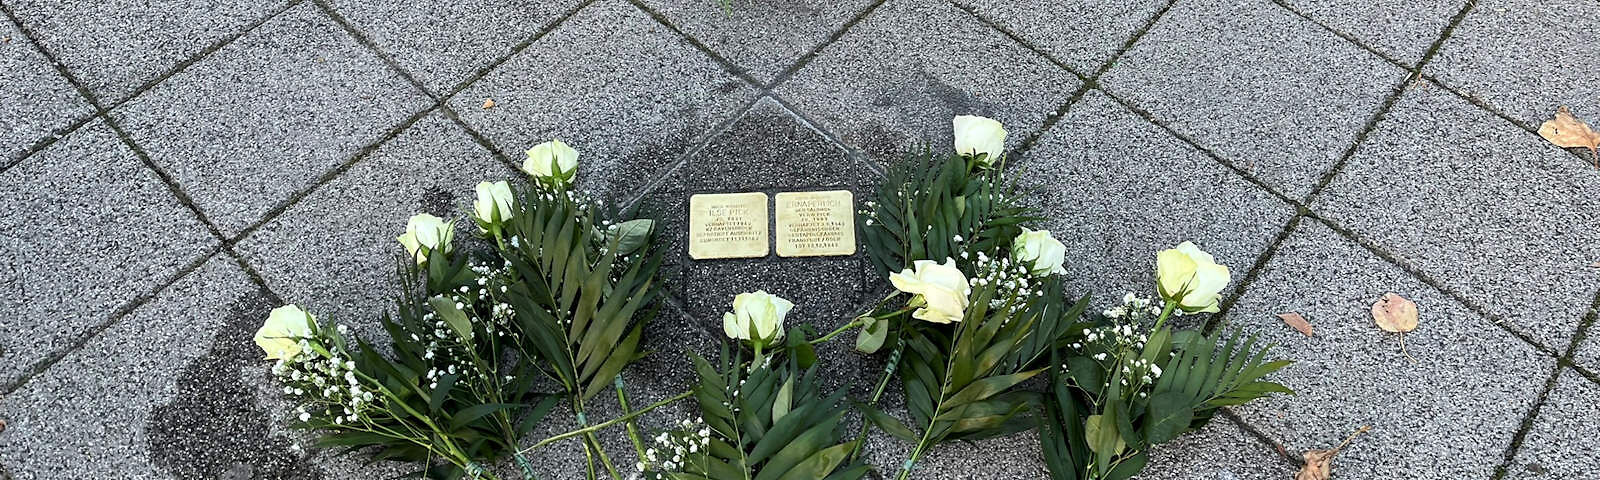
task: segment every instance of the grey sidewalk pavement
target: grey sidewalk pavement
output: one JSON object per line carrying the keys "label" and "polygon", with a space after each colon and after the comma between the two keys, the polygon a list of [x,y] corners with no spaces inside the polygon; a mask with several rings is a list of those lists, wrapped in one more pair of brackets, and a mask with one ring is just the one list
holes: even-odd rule
{"label": "grey sidewalk pavement", "polygon": [[[1007,125],[1011,177],[1038,192],[1032,200],[1068,247],[1071,283],[1106,307],[1127,290],[1147,293],[1156,250],[1193,239],[1235,272],[1221,314],[1181,320],[1257,332],[1298,363],[1274,377],[1300,393],[1232,409],[1205,428],[1155,450],[1142,479],[1289,479],[1302,450],[1332,446],[1362,424],[1374,426],[1336,460],[1336,479],[1573,479],[1599,472],[1600,322],[1600,175],[1587,151],[1557,149],[1534,132],[1559,104],[1600,125],[1600,3],[1595,0],[1159,0],[1066,2],[1045,0],[737,0],[727,14],[712,0],[444,0],[123,1],[0,0],[0,298],[0,478],[383,478],[403,470],[309,448],[308,435],[284,430],[283,404],[249,338],[272,305],[293,301],[375,337],[375,317],[387,308],[397,235],[413,212],[460,215],[479,180],[517,178],[523,149],[556,136],[582,151],[581,186],[612,202],[635,204],[663,216],[672,298],[645,340],[655,356],[623,375],[642,402],[669,397],[690,383],[683,351],[712,352],[724,306],[737,292],[764,287],[797,301],[796,320],[833,328],[883,286],[857,257],[704,262],[686,259],[683,216],[692,193],[845,188],[863,194],[897,152],[925,144],[946,148],[952,114],[991,115]],[[936,450],[918,469],[918,478],[1040,478],[1044,472],[1036,437],[1026,434]],[[1418,302],[1422,327],[1402,338],[1374,328],[1367,309],[1386,291]],[[831,384],[863,393],[864,374],[882,365],[844,346],[829,349]],[[583,455],[569,442],[538,458],[541,478],[573,478]],[[906,445],[880,434],[871,440],[874,463],[898,466]],[[626,438],[613,431],[603,439],[621,466],[634,463]],[[1293,311],[1317,326],[1309,339],[1284,325],[1275,314]],[[536,436],[566,430],[571,416],[557,412]],[[691,413],[676,406],[648,424],[657,427]],[[591,415],[615,415],[617,405],[603,401]]]}

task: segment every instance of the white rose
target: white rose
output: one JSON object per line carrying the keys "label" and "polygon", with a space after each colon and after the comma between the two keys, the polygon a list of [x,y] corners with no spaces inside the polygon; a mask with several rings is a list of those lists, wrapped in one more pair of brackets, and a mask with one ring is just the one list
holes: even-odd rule
{"label": "white rose", "polygon": [[527,151],[527,158],[523,166],[523,170],[536,178],[558,180],[564,182],[570,180],[577,169],[579,152],[559,140],[553,140],[538,145]]}
{"label": "white rose", "polygon": [[1050,232],[1044,230],[1033,231],[1023,227],[1023,233],[1014,238],[1011,250],[1013,259],[1025,265],[1030,266],[1030,273],[1035,276],[1043,276],[1055,273],[1065,273],[1063,266],[1066,249],[1062,243],[1051,236]]}
{"label": "white rose", "polygon": [[295,305],[291,304],[272,309],[266,321],[255,334],[254,342],[266,352],[266,360],[291,360],[301,352],[298,339],[311,336],[311,323],[315,322],[315,318]]}
{"label": "white rose", "polygon": [[742,293],[736,296],[733,303],[733,312],[725,313],[723,319],[724,333],[731,338],[750,341],[762,345],[768,344],[784,336],[783,323],[785,317],[794,305],[787,300],[763,291],[758,291],[751,293]]}
{"label": "white rose", "polygon": [[474,212],[476,217],[483,225],[496,225],[513,217],[512,204],[514,198],[508,183],[504,181],[496,182],[481,182],[475,187],[477,198],[474,204]]}
{"label": "white rose", "polygon": [[1217,312],[1220,292],[1231,281],[1227,266],[1216,264],[1212,255],[1199,249],[1191,242],[1185,241],[1175,248],[1159,252],[1157,262],[1158,289],[1164,298],[1177,303],[1185,312]]}
{"label": "white rose", "polygon": [[981,154],[988,154],[984,161],[986,165],[993,165],[1003,155],[1006,132],[1000,122],[989,118],[978,116],[963,115],[954,117],[953,124],[955,151],[960,154],[975,156]]}
{"label": "white rose", "polygon": [[922,299],[923,305],[912,314],[914,318],[936,323],[946,324],[960,321],[964,316],[965,309],[968,305],[971,289],[966,277],[957,267],[953,258],[947,258],[943,265],[931,260],[919,260],[914,262],[914,268],[891,274],[890,280],[896,289],[916,296],[913,300]]}
{"label": "white rose", "polygon": [[443,252],[449,253],[453,237],[453,224],[429,214],[423,213],[411,217],[407,224],[406,233],[396,238],[416,260],[420,264],[425,263],[430,252],[441,247]]}

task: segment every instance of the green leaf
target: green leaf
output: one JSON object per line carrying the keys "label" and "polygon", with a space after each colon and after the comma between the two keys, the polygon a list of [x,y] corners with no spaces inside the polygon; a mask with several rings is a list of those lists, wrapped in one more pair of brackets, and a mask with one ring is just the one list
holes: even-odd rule
{"label": "green leaf", "polygon": [[1190,399],[1180,393],[1172,392],[1162,392],[1149,397],[1148,412],[1144,421],[1145,437],[1146,442],[1151,445],[1163,443],[1171,440],[1187,430],[1194,417],[1194,411],[1190,404]]}
{"label": "green leaf", "polygon": [[458,412],[451,417],[449,430],[457,430],[485,416],[501,410],[522,406],[518,404],[498,403],[476,405],[466,408]]}
{"label": "green leaf", "polygon": [[442,376],[437,380],[438,386],[432,389],[429,407],[429,412],[437,412],[443,404],[452,388],[460,375],[454,374],[447,374]]}
{"label": "green leaf", "polygon": [[855,348],[863,353],[872,354],[882,348],[888,336],[890,325],[890,319],[886,318],[866,317],[868,321],[859,331],[855,344]]}
{"label": "green leaf", "polygon": [[1117,429],[1117,420],[1111,416],[1103,415],[1091,415],[1085,419],[1085,435],[1089,448],[1094,452],[1103,456],[1119,454],[1125,448],[1125,444]]}
{"label": "green leaf", "polygon": [[456,302],[443,296],[436,296],[429,299],[429,303],[437,314],[464,343],[470,345],[473,338],[473,332],[471,323],[464,312],[456,306]]}
{"label": "green leaf", "polygon": [[780,477],[783,480],[821,480],[825,478],[844,461],[854,447],[856,442],[848,442],[823,449],[809,456]]}
{"label": "green leaf", "polygon": [[895,437],[907,442],[916,442],[918,438],[917,434],[898,420],[873,406],[857,402],[852,402],[855,406],[864,416],[868,420],[880,430]]}
{"label": "green leaf", "polygon": [[791,400],[793,394],[794,378],[789,378],[784,382],[772,404],[772,421],[775,425],[785,416],[790,412]]}
{"label": "green leaf", "polygon": [[1148,463],[1148,456],[1146,452],[1139,452],[1139,453],[1125,459],[1104,476],[1105,480],[1126,480],[1141,472]]}
{"label": "green leaf", "polygon": [[609,228],[605,237],[607,245],[615,245],[615,252],[619,255],[627,255],[637,251],[645,246],[650,238],[654,225],[654,221],[649,219],[637,219],[620,223]]}

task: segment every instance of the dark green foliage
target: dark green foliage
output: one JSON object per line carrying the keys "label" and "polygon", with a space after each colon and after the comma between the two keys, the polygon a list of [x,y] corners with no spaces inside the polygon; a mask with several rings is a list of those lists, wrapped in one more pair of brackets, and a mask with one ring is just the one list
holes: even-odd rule
{"label": "dark green foliage", "polygon": [[[1082,355],[1066,358],[1064,371],[1060,365],[1054,366],[1043,409],[1046,421],[1040,438],[1046,462],[1054,480],[1127,479],[1143,470],[1149,448],[1204,426],[1220,407],[1246,403],[1273,393],[1292,393],[1288,388],[1261,379],[1291,363],[1283,360],[1266,361],[1270,346],[1257,349],[1253,337],[1240,343],[1241,333],[1236,331],[1224,343],[1220,332],[1209,336],[1163,328],[1151,334],[1141,350],[1128,352],[1102,348],[1090,342]],[[1124,357],[1162,365],[1160,377],[1149,386],[1122,386]],[[1107,353],[1105,360],[1095,360],[1093,355]]]}
{"label": "dark green foliage", "polygon": [[915,260],[959,258],[961,252],[996,252],[1008,246],[1025,222],[1037,220],[1032,211],[1020,205],[1016,188],[1001,185],[999,173],[981,166],[981,158],[958,155],[936,155],[925,149],[919,153],[909,153],[888,172],[869,203],[865,212],[858,215],[857,224],[872,262],[882,276],[908,268]]}
{"label": "dark green foliage", "polygon": [[[847,458],[856,445],[855,441],[846,441],[841,422],[848,410],[844,389],[825,395],[821,392],[816,368],[802,368],[797,359],[780,360],[775,357],[752,367],[729,355],[725,346],[722,362],[716,367],[700,356],[691,355],[700,381],[692,391],[710,433],[706,447],[686,456],[682,465],[661,474],[674,479],[821,480],[843,480],[864,478],[870,467]],[[695,430],[673,432],[674,438],[699,439]]]}
{"label": "dark green foliage", "polygon": [[506,225],[507,242],[515,238],[514,246],[508,244],[506,257],[515,278],[509,288],[509,301],[514,307],[524,349],[544,361],[548,373],[569,393],[585,401],[605,389],[625,366],[644,355],[637,349],[644,324],[655,316],[654,301],[661,291],[655,277],[662,258],[653,246],[653,232],[628,247],[641,249],[630,254],[619,252],[618,244],[628,237],[606,234],[589,214],[594,207],[574,199],[566,192],[536,189],[520,193],[516,214]]}

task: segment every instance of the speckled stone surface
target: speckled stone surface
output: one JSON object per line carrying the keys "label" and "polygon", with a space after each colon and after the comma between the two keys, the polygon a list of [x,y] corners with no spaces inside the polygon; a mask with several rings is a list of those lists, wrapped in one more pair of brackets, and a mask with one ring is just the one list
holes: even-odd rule
{"label": "speckled stone surface", "polygon": [[[730,13],[713,0],[422,1],[401,4],[360,0],[70,2],[16,0],[0,5],[0,226],[0,478],[392,479],[417,468],[314,447],[315,434],[288,428],[290,406],[250,338],[270,307],[297,302],[375,342],[405,219],[418,212],[462,217],[480,180],[523,181],[524,149],[556,137],[580,150],[579,188],[659,220],[666,297],[642,340],[648,355],[622,374],[634,406],[669,398],[694,384],[687,354],[717,355],[721,316],[737,293],[762,288],[797,301],[788,323],[826,331],[843,323],[889,288],[862,256],[697,261],[687,258],[687,200],[693,193],[846,189],[862,196],[907,148],[949,149],[953,114],[991,115],[1007,127],[1008,171],[1065,246],[1069,284],[1104,308],[1126,291],[1149,294],[1155,251],[1191,239],[1232,270],[1225,316],[1183,317],[1178,326],[1220,321],[1279,343],[1277,353],[1298,362],[1273,377],[1299,392],[1249,405],[1152,451],[1145,480],[1287,479],[1301,450],[1332,446],[1361,424],[1375,427],[1335,460],[1336,479],[1567,479],[1591,474],[1600,343],[1596,312],[1600,177],[1587,155],[1554,148],[1529,131],[1563,103],[1595,125],[1594,25],[1591,0],[1479,0],[1454,28],[1455,1],[1145,0],[1126,2],[851,0],[844,2],[733,0]],[[916,479],[1038,479],[1046,475],[1035,432],[939,446],[917,463]],[[868,398],[886,359],[854,352],[848,335],[820,347],[826,386]],[[1419,304],[1422,326],[1402,338],[1373,327],[1368,307],[1385,292],[1401,293]],[[529,454],[539,479],[581,478],[585,460],[578,443],[568,440]],[[875,431],[866,445],[876,478],[893,477],[910,445]],[[637,455],[620,428],[598,434],[613,462],[630,478]],[[579,425],[574,410],[562,405],[522,441],[528,445]],[[697,413],[681,402],[640,419],[647,435]],[[621,414],[608,391],[586,405],[589,424]],[[1448,30],[1417,82],[1384,57],[1409,66]],[[890,382],[881,403],[891,415],[904,415],[899,382]],[[1308,339],[1275,317],[1297,311],[1316,327]],[[514,463],[490,465],[501,478],[520,478]],[[96,118],[90,96],[112,111]],[[459,248],[484,248],[461,234]]]}

